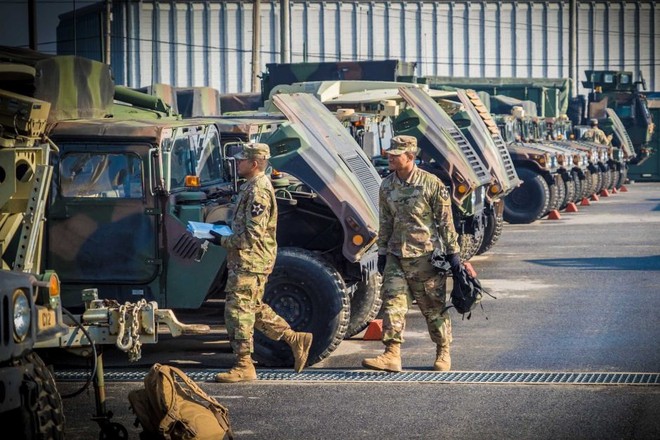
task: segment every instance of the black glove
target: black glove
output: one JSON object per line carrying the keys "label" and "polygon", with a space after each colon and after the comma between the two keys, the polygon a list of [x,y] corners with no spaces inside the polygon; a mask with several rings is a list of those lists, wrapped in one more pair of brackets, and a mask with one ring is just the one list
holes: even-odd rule
{"label": "black glove", "polygon": [[377,269],[380,275],[382,276],[384,272],[386,263],[387,257],[386,255],[378,255],[377,265]]}
{"label": "black glove", "polygon": [[450,265],[452,273],[455,276],[460,273],[461,267],[460,255],[458,253],[454,253],[447,256],[447,259]]}
{"label": "black glove", "polygon": [[213,243],[218,245],[222,245],[221,242],[222,235],[219,233],[211,229],[209,232],[213,237],[212,239],[209,239],[209,241],[213,242]]}

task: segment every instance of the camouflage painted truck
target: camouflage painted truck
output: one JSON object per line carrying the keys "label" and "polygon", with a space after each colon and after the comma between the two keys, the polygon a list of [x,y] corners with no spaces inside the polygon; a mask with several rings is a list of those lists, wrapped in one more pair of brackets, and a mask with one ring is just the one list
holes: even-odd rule
{"label": "camouflage painted truck", "polygon": [[[47,165],[51,148],[44,134],[50,107],[49,103],[0,89],[0,202],[0,300],[0,422],[5,430],[20,438],[64,438],[64,415],[61,397],[57,390],[53,375],[35,349],[37,343],[60,336],[67,330],[63,324],[57,277],[53,272],[41,272],[39,245],[43,236],[43,213],[51,168]],[[0,65],[0,78],[7,74],[5,66]]]}
{"label": "camouflage painted truck", "polygon": [[[637,155],[628,133],[620,119],[613,109],[607,108],[604,113],[608,116],[599,121],[599,126],[612,136],[611,141],[612,148],[608,148],[609,153],[609,157],[607,161],[611,174],[611,183],[608,188],[620,188],[626,181],[629,168],[631,163],[637,163],[636,159]],[[589,127],[583,126],[573,126],[572,121],[566,117],[560,117],[558,118],[552,118],[547,121],[548,132],[553,139],[567,141],[572,145],[578,145],[584,147],[593,147],[593,143],[589,142],[581,141],[582,135]],[[599,185],[601,189],[595,192],[600,192],[604,186],[601,181]],[[604,148],[598,147],[601,151]]]}
{"label": "camouflage painted truck", "polygon": [[583,87],[591,91],[587,96],[586,114],[580,112],[581,120],[573,120],[575,125],[586,125],[587,120],[593,118],[599,119],[599,126],[607,134],[614,134],[613,126],[607,123],[603,124],[603,119],[608,119],[608,115],[605,110],[610,109],[614,111],[625,128],[636,154],[631,158],[630,165],[637,165],[642,163],[654,153],[650,145],[653,134],[656,127],[650,112],[647,98],[644,92],[646,88],[646,83],[640,70],[637,82],[633,80],[633,72],[627,71],[595,70],[585,70],[587,80],[582,82]]}
{"label": "camouflage painted truck", "polygon": [[[347,262],[354,257],[334,251],[327,253],[328,244],[338,239],[322,240],[326,243],[320,249],[318,240],[301,239],[297,225],[308,225],[308,234],[315,230],[319,233],[326,227],[320,218],[313,219],[307,210],[301,209],[304,202],[299,200],[297,209],[280,209],[289,218],[278,231],[279,246],[295,246],[315,252],[322,252],[327,260],[338,269],[345,281],[350,300],[350,317],[345,337],[351,337],[363,330],[378,313],[381,303],[379,290],[380,284],[379,276],[372,269],[363,280]],[[306,125],[316,125],[314,131],[325,132],[337,126],[336,118],[324,107],[313,101],[298,109],[296,104],[286,112],[275,106],[272,113],[260,112],[243,109],[232,116],[219,117],[220,113],[216,105],[207,105],[216,101],[217,93],[210,88],[195,88],[196,93],[190,97],[189,107],[194,108],[205,116],[213,117],[220,128],[222,143],[254,141],[263,139],[277,128],[294,120],[307,119]],[[366,191],[377,209],[377,192],[379,185],[379,177],[367,159],[361,162],[355,154],[357,150],[351,137],[333,134],[334,142],[323,142],[318,146],[331,150],[331,154],[338,154],[349,166],[349,170],[359,184],[345,193],[352,198],[361,198],[360,191]],[[316,194],[322,189],[326,191],[325,187],[314,184],[314,191],[306,182],[319,181],[316,175],[326,174],[321,162],[311,164],[318,169],[307,171],[299,177],[284,175],[279,169],[274,173],[273,184],[283,198],[290,199],[292,194],[315,200],[314,206],[318,206],[320,198],[326,198],[325,194]],[[164,93],[165,101],[176,103],[181,89],[160,84],[152,88],[151,93]],[[368,254],[361,258],[368,262],[372,260],[376,249],[372,248]],[[335,191],[333,187],[342,183],[328,181],[329,191]],[[314,119],[306,118],[305,114],[316,114]],[[270,294],[265,299],[270,302]]]}
{"label": "camouflage painted truck", "polygon": [[[380,295],[380,278],[373,265],[377,248],[373,246],[361,256],[355,255],[351,248],[341,244],[350,231],[340,234],[337,221],[342,215],[336,192],[341,193],[356,209],[365,210],[365,200],[377,227],[378,217],[378,189],[380,185],[380,177],[360,148],[334,116],[319,101],[307,94],[280,95],[275,101],[276,113],[243,113],[239,115],[216,118],[224,143],[254,141],[266,142],[272,145],[278,137],[277,131],[292,133],[291,125],[295,123],[299,132],[298,136],[319,151],[306,159],[309,165],[287,164],[286,170],[276,164],[271,176],[280,205],[280,214],[286,227],[278,228],[278,241],[280,246],[292,246],[313,252],[319,255],[338,271],[344,281],[350,302],[350,312],[345,337],[351,337],[363,330],[379,311],[382,301]],[[266,300],[270,301],[271,295],[267,293]],[[285,142],[298,142],[290,139]]]}
{"label": "camouflage painted truck", "polygon": [[491,182],[491,175],[476,151],[447,114],[425,91],[425,86],[406,83],[363,81],[321,81],[278,86],[271,93],[271,98],[281,93],[303,92],[313,94],[327,107],[341,118],[349,131],[359,142],[371,160],[377,163],[382,149],[386,148],[392,136],[399,134],[409,134],[418,138],[420,150],[420,165],[437,175],[450,188],[454,217],[461,247],[461,257],[466,260],[474,256],[480,248],[484,237],[486,193]]}
{"label": "camouflage painted truck", "polygon": [[512,115],[496,115],[495,120],[506,143],[519,176],[523,183],[504,199],[504,220],[513,224],[524,224],[531,223],[545,216],[553,209],[557,209],[564,196],[562,192],[564,188],[563,180],[559,171],[559,161],[564,159],[564,155],[557,151],[551,153],[523,140],[520,134],[520,125],[516,117]]}
{"label": "camouflage painted truck", "polygon": [[[52,87],[53,72],[76,77],[75,70],[100,73],[95,80],[101,80],[108,66],[73,57],[55,58],[25,50],[1,48],[0,53],[0,127],[0,215],[0,249],[2,260],[0,275],[0,294],[3,298],[0,319],[0,384],[3,391],[0,395],[0,420],[7,431],[19,438],[64,438],[64,417],[61,398],[51,372],[42,359],[43,348],[63,348],[91,354],[95,367],[94,385],[96,404],[93,419],[101,428],[101,438],[126,438],[128,432],[121,424],[111,422],[112,413],[106,410],[101,349],[96,350],[96,345],[112,344],[129,353],[129,360],[139,360],[141,344],[156,343],[159,325],[166,324],[172,335],[209,332],[208,326],[187,326],[178,322],[171,310],[158,309],[156,303],[122,304],[99,300],[95,288],[76,294],[86,302],[83,313],[77,316],[62,307],[61,284],[58,276],[48,265],[43,255],[46,238],[45,219],[53,169],[49,159],[58,154],[58,148],[47,135],[50,124],[58,117],[73,115],[70,110],[43,100],[1,89],[7,88],[48,98],[63,92]],[[78,102],[94,102],[94,98],[82,90]],[[98,107],[91,105],[77,110],[95,112]],[[119,323],[122,318],[125,332]]]}
{"label": "camouflage painted truck", "polygon": [[488,168],[491,175],[491,184],[486,194],[486,219],[484,231],[484,238],[478,250],[477,255],[483,254],[495,244],[501,235],[504,221],[503,216],[504,198],[522,183],[517,174],[513,161],[499,130],[488,109],[481,100],[478,94],[472,90],[456,89],[458,90],[445,92],[442,97],[436,96],[435,99],[448,114],[469,140]]}
{"label": "camouflage painted truck", "polygon": [[[62,297],[66,305],[81,306],[76,292],[94,285],[102,299],[155,301],[159,306],[178,309],[197,309],[212,295],[222,295],[226,273],[226,250],[210,242],[193,236],[187,230],[187,222],[226,222],[237,187],[236,176],[226,158],[222,124],[217,120],[205,119],[126,121],[107,119],[59,121],[50,132],[61,152],[54,159],[55,173],[48,217],[47,261],[62,278]],[[375,279],[375,254],[372,249],[377,232],[377,208],[367,186],[378,188],[379,178],[357,146],[340,141],[342,133],[319,123],[320,102],[314,112],[303,112],[305,96],[280,99],[289,120],[261,139],[271,145],[273,167],[298,178],[302,184],[300,191],[289,190],[290,198],[279,198],[278,241],[280,245],[275,268],[268,282],[264,299],[296,329],[315,333],[309,363],[316,363],[330,354],[344,338],[350,318],[350,294],[358,295]],[[284,345],[256,336],[255,359],[266,365],[289,365],[294,361]],[[354,171],[363,172],[358,180]]]}

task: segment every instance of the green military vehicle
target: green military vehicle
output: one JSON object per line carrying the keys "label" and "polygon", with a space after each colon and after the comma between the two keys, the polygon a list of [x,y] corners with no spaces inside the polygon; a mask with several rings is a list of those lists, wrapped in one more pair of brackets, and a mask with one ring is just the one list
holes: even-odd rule
{"label": "green military vehicle", "polygon": [[426,86],[406,83],[367,81],[320,81],[278,86],[271,91],[271,98],[282,93],[300,92],[313,94],[327,107],[342,119],[351,133],[360,143],[368,156],[377,163],[382,149],[386,148],[392,136],[403,134],[413,135],[417,138],[420,149],[420,166],[434,173],[450,188],[454,217],[461,247],[461,256],[466,261],[478,252],[483,241],[486,221],[486,198],[489,187],[495,189],[494,195],[501,191],[501,187],[491,186],[491,173],[473,147],[453,121],[428,93]]}
{"label": "green military vehicle", "polygon": [[[342,275],[350,301],[350,316],[344,337],[351,337],[363,330],[376,317],[382,302],[380,295],[380,278],[373,266],[377,248],[373,246],[363,255],[356,255],[346,244],[339,246],[342,241],[337,224],[342,208],[335,192],[341,191],[344,198],[362,200],[352,204],[357,208],[367,201],[376,229],[378,218],[378,189],[380,185],[380,176],[356,143],[344,130],[337,131],[337,127],[342,127],[333,114],[314,98],[306,94],[280,95],[276,100],[277,113],[259,113],[220,117],[215,119],[220,128],[223,143],[254,141],[273,143],[278,129],[285,130],[294,121],[307,127],[308,142],[316,143],[319,150],[326,149],[320,156],[307,158],[312,169],[304,172],[300,165],[288,164],[286,169],[274,163],[273,182],[280,205],[280,214],[286,227],[278,228],[278,241],[280,246],[295,247],[318,253]],[[328,181],[328,164],[336,167],[335,178]],[[340,168],[336,159],[326,158],[328,154],[344,162],[350,175]],[[270,298],[267,292],[266,301]]]}
{"label": "green military vehicle", "polygon": [[59,76],[79,80],[82,72],[99,74],[94,78],[103,84],[103,72],[109,72],[106,65],[73,57],[56,58],[21,49],[0,48],[0,188],[0,294],[3,306],[0,316],[0,389],[0,420],[6,430],[18,438],[64,438],[64,416],[61,397],[56,387],[52,372],[44,363],[45,348],[63,348],[92,356],[96,373],[93,379],[95,383],[96,413],[92,419],[101,426],[101,438],[126,438],[127,430],[119,424],[110,422],[113,413],[106,411],[101,350],[97,352],[96,344],[112,344],[129,353],[129,360],[139,360],[141,343],[156,343],[159,324],[166,324],[173,336],[208,332],[208,326],[187,326],[179,322],[170,310],[158,309],[156,302],[133,304],[99,300],[95,289],[77,293],[85,304],[82,315],[75,315],[63,308],[60,279],[45,260],[43,244],[47,240],[46,217],[49,192],[51,188],[53,169],[50,159],[58,154],[58,147],[47,135],[55,117],[72,117],[78,112],[95,113],[101,93],[93,95],[79,89],[77,98],[81,107],[74,109],[3,89],[7,89],[50,99],[64,92],[52,84]]}
{"label": "green military vehicle", "polygon": [[[53,375],[35,349],[36,343],[61,336],[67,330],[63,323],[57,276],[51,272],[41,272],[39,245],[43,236],[43,215],[51,168],[47,165],[51,147],[44,135],[50,107],[48,102],[0,90],[0,254],[2,258],[0,268],[0,388],[0,421],[4,429],[19,438],[64,438],[64,415],[61,397],[57,391]],[[0,64],[0,79],[4,80],[10,70]]]}
{"label": "green military vehicle", "polygon": [[[601,120],[602,126],[607,127],[612,136],[611,146],[604,146],[590,142],[581,140],[582,135],[587,128],[583,126],[574,127],[568,117],[552,118],[546,120],[547,132],[552,139],[589,152],[592,164],[591,169],[597,179],[602,181],[595,184],[594,188],[596,193],[604,189],[620,188],[626,181],[630,163],[636,159],[636,153],[627,132],[618,116],[612,109],[606,109],[607,118]],[[599,170],[594,170],[597,164]],[[604,169],[606,163],[608,170]],[[609,170],[610,176],[606,175]],[[603,157],[607,154],[607,158]]]}
{"label": "green military vehicle", "polygon": [[[143,299],[174,309],[197,309],[210,296],[223,294],[226,250],[204,239],[196,238],[186,229],[189,221],[215,223],[227,220],[238,183],[224,152],[223,124],[214,119],[194,119],[149,121],[105,119],[59,121],[50,132],[60,151],[54,159],[55,172],[48,219],[47,262],[62,277],[62,298],[68,306],[82,305],[75,292],[94,286],[102,297],[121,301]],[[350,318],[350,295],[363,295],[377,284],[374,245],[378,225],[375,189],[380,180],[356,144],[344,142],[349,136],[318,121],[322,106],[308,95],[283,97],[277,101],[289,121],[259,139],[271,145],[273,168],[296,177],[302,184],[299,190],[288,190],[288,198],[279,197],[280,213],[278,220],[279,250],[275,268],[266,287],[265,300],[296,329],[314,333],[310,364],[327,357],[345,336]],[[256,336],[255,358],[265,365],[289,365],[294,361],[285,345]]]}
{"label": "green military vehicle", "polygon": [[497,241],[501,234],[504,220],[503,216],[504,198],[522,183],[518,176],[510,154],[497,126],[490,113],[476,92],[472,90],[458,89],[454,91],[447,91],[441,97],[436,95],[434,99],[438,102],[464,134],[478,153],[491,174],[491,184],[486,194],[487,203],[485,204],[486,220],[484,230],[484,238],[476,254],[480,255],[489,250]]}
{"label": "green military vehicle", "polygon": [[[317,207],[328,203],[319,201],[328,197],[324,192],[336,190],[332,186],[342,184],[329,182],[330,189],[319,183],[316,175],[327,175],[331,166],[335,173],[335,161],[309,156],[308,161],[313,169],[301,174],[280,176],[282,170],[277,170],[273,183],[284,200],[280,200],[282,225],[278,230],[278,240],[281,246],[293,246],[319,253],[338,270],[344,280],[350,300],[350,315],[345,337],[351,337],[363,330],[376,315],[380,307],[381,301],[379,292],[380,280],[376,271],[369,267],[375,257],[376,249],[372,247],[366,255],[358,257],[363,262],[361,266],[355,263],[356,257],[341,246],[335,246],[342,241],[340,237],[328,235],[324,240],[301,236],[296,224],[308,226],[308,234],[320,234],[328,225],[317,212],[318,219],[314,220],[309,207],[302,209],[310,200],[314,200],[311,206]],[[220,137],[223,145],[234,142],[260,141],[270,143],[269,136],[278,128],[296,121],[306,126],[315,127],[308,132],[326,132],[326,137],[318,146],[339,157],[347,164],[356,181],[348,184],[356,194],[361,191],[368,195],[376,212],[378,208],[378,190],[380,178],[368,160],[357,156],[362,153],[353,140],[342,130],[337,133],[338,121],[328,110],[315,100],[309,101],[308,97],[288,97],[278,101],[283,108],[274,105],[272,113],[243,111],[233,116],[220,117],[218,109],[204,104],[212,94],[201,88],[200,93],[193,95],[188,105],[213,118],[221,129]],[[179,88],[160,85],[156,89],[171,90],[174,98],[169,100],[175,103],[179,92]],[[304,196],[303,200],[295,201],[293,210],[287,203],[292,203],[292,194],[299,198]],[[265,300],[270,301],[271,296],[267,294]],[[340,180],[348,177],[342,174]],[[336,197],[329,195],[330,201]],[[263,337],[263,343],[269,342]]]}
{"label": "green military vehicle", "polygon": [[[631,159],[631,164],[635,165],[643,163],[653,153],[650,144],[655,127],[649,108],[648,101],[642,90],[646,90],[646,83],[640,70],[638,82],[633,80],[633,73],[629,71],[595,70],[585,70],[587,80],[582,82],[583,87],[592,91],[587,95],[587,111],[586,118],[606,119],[608,116],[604,109],[612,109],[619,117],[628,134],[636,153],[635,157]],[[613,133],[611,127],[607,124],[598,124],[608,135]],[[575,121],[577,126],[580,122]]]}
{"label": "green military vehicle", "polygon": [[564,154],[556,150],[551,152],[532,143],[524,141],[521,134],[521,126],[519,118],[513,115],[496,115],[494,118],[499,127],[515,166],[518,175],[523,183],[505,197],[503,217],[508,223],[517,224],[525,224],[534,222],[558,207],[565,196],[563,178],[559,171],[562,164],[569,159]]}

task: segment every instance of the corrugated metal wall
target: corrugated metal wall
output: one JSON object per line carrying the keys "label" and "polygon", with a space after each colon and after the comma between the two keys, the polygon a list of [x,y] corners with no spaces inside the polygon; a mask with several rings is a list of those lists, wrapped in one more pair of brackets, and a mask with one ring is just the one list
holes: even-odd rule
{"label": "corrugated metal wall", "polygon": [[[381,59],[396,59],[417,63],[418,76],[522,77],[568,77],[568,1],[368,1],[344,0],[291,2],[290,61],[347,61]],[[252,1],[187,1],[113,0],[112,65],[118,83],[137,88],[158,82],[181,86],[211,86],[223,92],[245,92],[250,90],[252,22]],[[655,26],[660,23],[659,7],[655,1],[578,1],[578,71],[583,81],[586,68],[643,71],[650,90],[660,86],[660,41]],[[265,63],[280,62],[280,2],[263,0],[261,9],[260,71],[265,70]],[[78,54],[101,60],[102,12],[100,5],[76,13]],[[61,20],[58,30],[58,53],[73,53],[72,33],[73,17],[69,14]]]}

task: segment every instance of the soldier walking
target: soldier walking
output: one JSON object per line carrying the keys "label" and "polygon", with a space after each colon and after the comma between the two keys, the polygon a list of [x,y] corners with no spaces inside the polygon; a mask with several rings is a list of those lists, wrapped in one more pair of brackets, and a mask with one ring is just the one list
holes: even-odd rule
{"label": "soldier walking", "polygon": [[383,275],[382,294],[384,303],[383,340],[385,352],[377,357],[364,359],[362,365],[367,368],[395,372],[402,371],[400,348],[402,344],[408,306],[407,295],[412,295],[426,320],[430,336],[437,348],[434,370],[447,371],[451,369],[450,346],[452,339],[450,316],[445,309],[446,297],[444,286],[445,279],[431,263],[430,258],[435,247],[440,246],[448,256],[453,273],[460,270],[459,247],[452,217],[450,196],[444,184],[435,176],[416,167],[417,139],[411,136],[397,136],[391,139],[391,147],[386,152],[391,173],[382,181],[379,194],[380,210],[378,245],[378,270]]}
{"label": "soldier walking", "polygon": [[232,223],[233,235],[220,237],[220,245],[227,249],[228,277],[226,291],[225,322],[232,349],[237,357],[234,367],[227,372],[217,374],[215,378],[217,382],[247,382],[257,378],[251,355],[253,351],[253,335],[255,327],[270,339],[284,341],[291,347],[295,361],[294,368],[297,373],[305,367],[312,342],[312,334],[293,331],[287,322],[262,301],[266,282],[274,267],[277,249],[276,237],[277,207],[274,191],[269,178],[265,173],[270,155],[269,145],[261,143],[251,143],[243,146],[243,150],[234,156],[237,162],[237,171],[246,181],[240,188]]}

